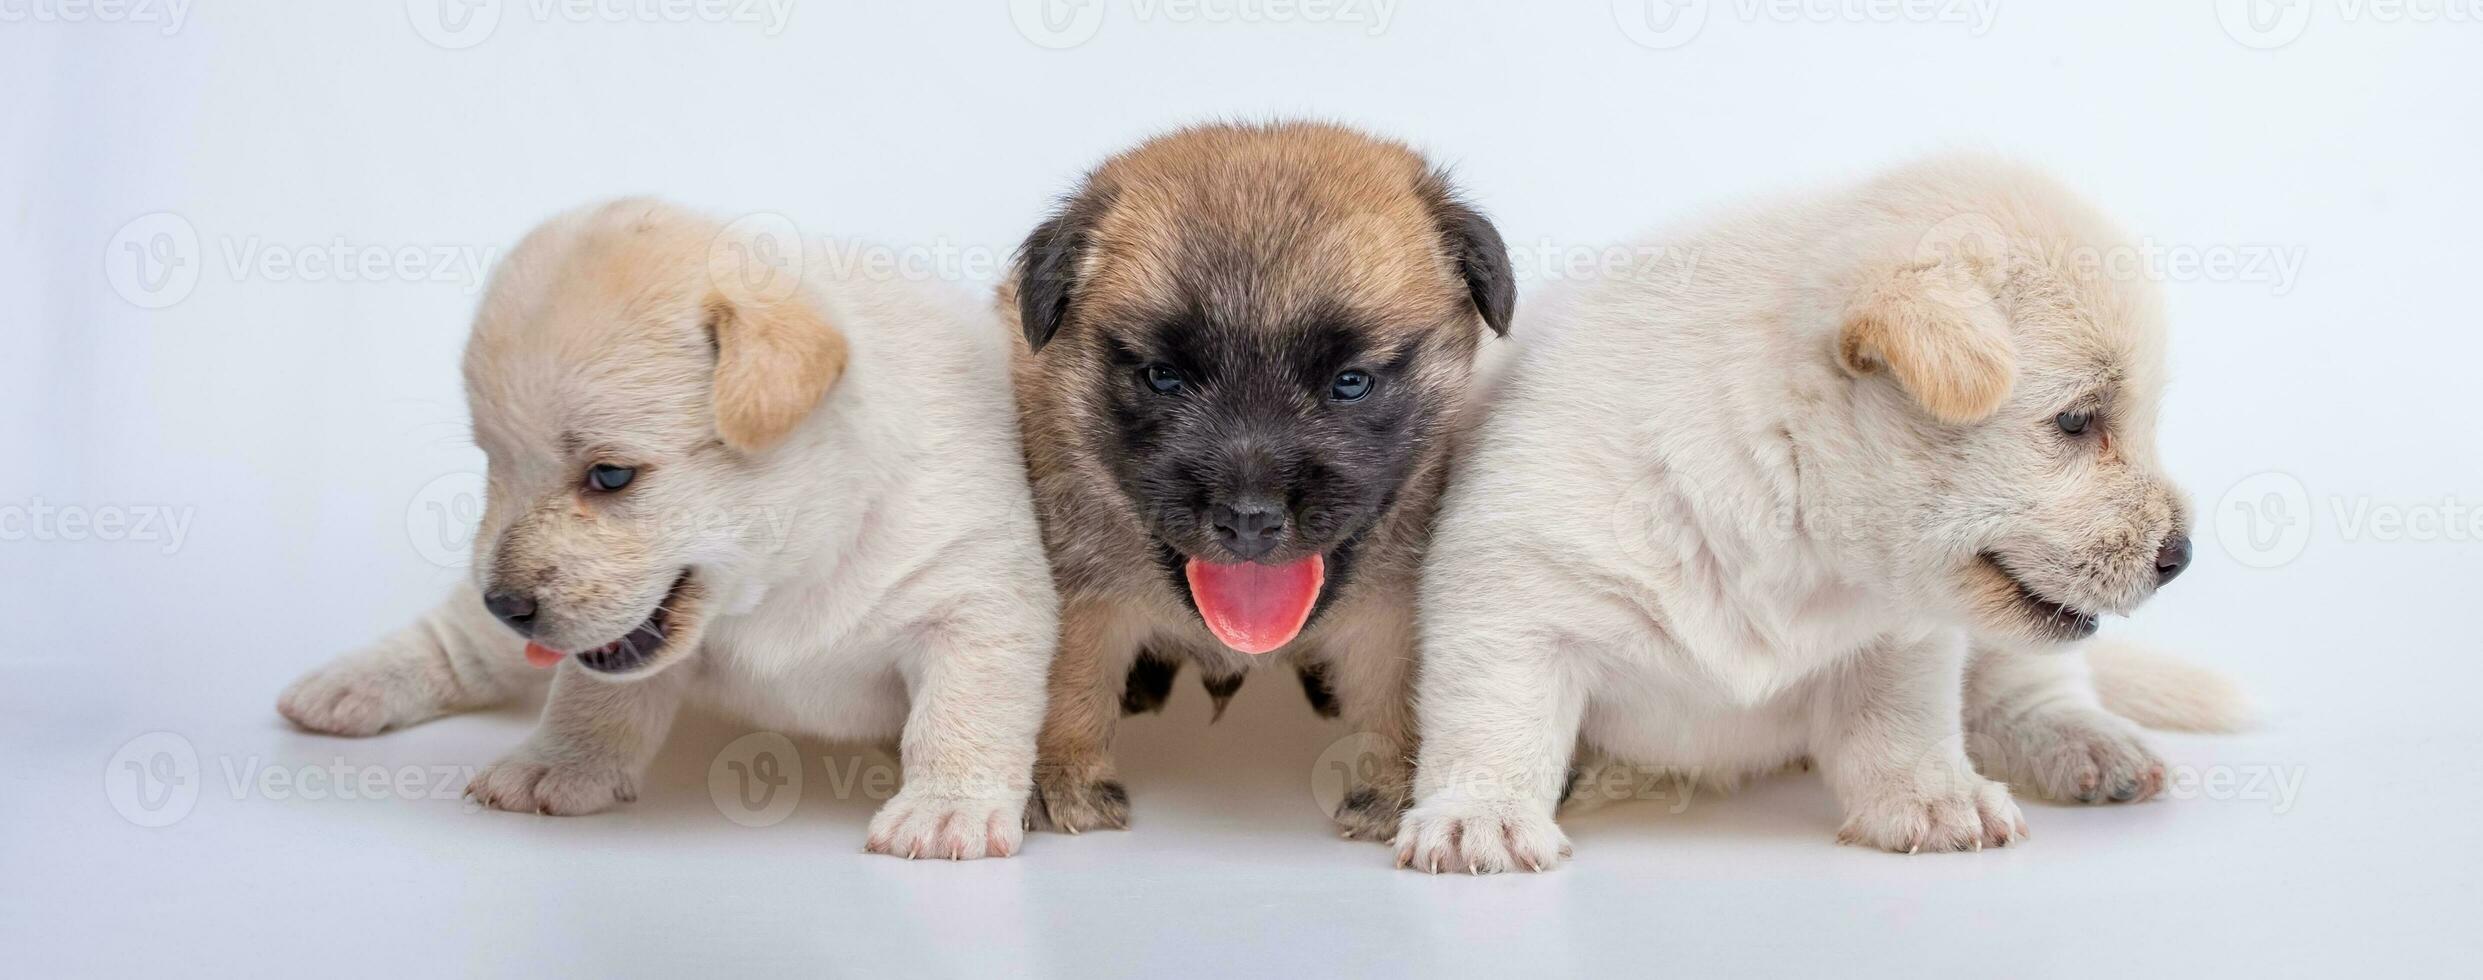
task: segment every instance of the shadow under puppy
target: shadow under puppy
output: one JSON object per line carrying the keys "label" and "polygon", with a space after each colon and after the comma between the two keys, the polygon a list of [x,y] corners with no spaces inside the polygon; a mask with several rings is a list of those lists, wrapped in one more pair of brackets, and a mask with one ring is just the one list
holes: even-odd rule
{"label": "shadow under puppy", "polygon": [[[1423,585],[1419,800],[1396,839],[1399,863],[1430,871],[1542,870],[1568,851],[1554,816],[1578,746],[1710,784],[1814,760],[1845,814],[1840,839],[1902,852],[2003,846],[2027,833],[2017,804],[1993,775],[2066,799],[2126,801],[2154,793],[2163,770],[2130,721],[2107,710],[2077,654],[2060,652],[2151,597],[2189,563],[2189,511],[2155,453],[2165,328],[2154,285],[2111,260],[2128,239],[2049,178],[2003,162],[1958,156],[1917,163],[1845,191],[1738,210],[1660,242],[1671,267],[1587,284],[1534,302],[1526,336],[1443,501]],[[2177,728],[2227,726],[2242,714],[2229,687],[2122,653],[2093,662],[2112,704]]]}
{"label": "shadow under puppy", "polygon": [[1006,384],[1007,336],[975,298],[822,269],[807,279],[758,261],[763,245],[658,201],[622,200],[565,213],[530,233],[495,272],[465,353],[465,376],[476,441],[488,457],[488,495],[469,582],[412,625],[308,674],[281,695],[279,711],[311,731],[357,736],[513,700],[532,679],[526,664],[556,665],[549,702],[533,737],[475,778],[467,793],[493,808],[549,814],[587,814],[628,800],[684,700],[703,701],[754,724],[836,740],[900,739],[903,787],[871,821],[868,849],[912,857],[1002,857],[1018,849],[1058,612],[1026,483]]}
{"label": "shadow under puppy", "polygon": [[1385,840],[1407,802],[1416,736],[1406,695],[1414,653],[1411,605],[1421,552],[1484,330],[1505,334],[1514,299],[1506,249],[1491,223],[1459,201],[1442,174],[1409,148],[1329,124],[1209,125],[1162,135],[1105,162],[1024,244],[1010,289],[1025,342],[1014,362],[1028,466],[1062,604],[1062,644],[1052,672],[1032,814],[1063,831],[1126,826],[1130,810],[1108,750],[1119,712],[1158,706],[1179,662],[1195,659],[1221,703],[1256,657],[1273,654],[1300,667],[1313,701],[1383,740],[1371,779],[1351,790],[1335,815],[1348,834]]}

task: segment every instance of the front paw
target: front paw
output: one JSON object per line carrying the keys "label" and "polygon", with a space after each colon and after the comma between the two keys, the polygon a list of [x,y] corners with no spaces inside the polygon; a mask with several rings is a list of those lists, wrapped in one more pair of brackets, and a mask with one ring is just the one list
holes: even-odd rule
{"label": "front paw", "polygon": [[1098,774],[1057,773],[1038,777],[1032,796],[1026,803],[1026,819],[1053,830],[1074,834],[1090,829],[1127,829],[1130,822],[1130,804],[1126,787],[1106,770]]}
{"label": "front paw", "polygon": [[2006,778],[2047,799],[2091,804],[2145,801],[2160,793],[2165,783],[2165,765],[2136,724],[2103,712],[2089,710],[2040,714],[2015,720],[2002,736],[2010,740],[2016,764],[2007,767]]}
{"label": "front paw", "polygon": [[1333,818],[1340,827],[1342,838],[1353,840],[1386,841],[1396,838],[1407,801],[1399,794],[1365,786],[1352,789],[1334,811]]}
{"label": "front paw", "polygon": [[904,789],[881,808],[870,823],[865,851],[908,858],[935,858],[955,860],[1013,856],[1021,846],[1023,832],[1019,801],[958,797]]}
{"label": "front paw", "polygon": [[1570,843],[1550,815],[1548,806],[1517,802],[1457,802],[1435,801],[1419,805],[1404,814],[1395,841],[1397,866],[1432,873],[1464,871],[1473,874],[1497,873],[1511,870],[1544,871],[1571,853]]}
{"label": "front paw", "polygon": [[465,795],[487,806],[507,811],[562,816],[592,814],[637,799],[633,774],[617,766],[552,760],[530,750],[520,750],[486,768],[470,782]]}
{"label": "front paw", "polygon": [[432,702],[431,692],[421,690],[419,680],[402,670],[390,670],[385,663],[366,656],[347,656],[313,670],[286,687],[276,703],[280,715],[307,731],[358,738],[432,717],[436,712],[425,707]]}
{"label": "front paw", "polygon": [[2001,847],[2028,836],[2023,818],[2005,785],[1962,772],[1927,784],[1890,789],[1870,796],[1849,810],[1846,822],[1837,834],[1840,843],[1860,843],[1902,853],[1980,850],[1986,846]]}

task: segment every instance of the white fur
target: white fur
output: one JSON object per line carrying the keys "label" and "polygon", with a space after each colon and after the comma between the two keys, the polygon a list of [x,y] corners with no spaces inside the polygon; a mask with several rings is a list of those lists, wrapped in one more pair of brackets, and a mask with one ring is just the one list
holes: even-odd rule
{"label": "white fur", "polygon": [[[608,441],[661,443],[681,432],[692,447],[640,479],[686,522],[706,507],[727,518],[619,549],[574,530],[554,563],[581,594],[660,594],[683,565],[706,590],[703,634],[695,652],[623,679],[562,661],[541,725],[530,739],[475,780],[471,795],[501,809],[559,814],[592,812],[630,799],[679,706],[698,701],[769,729],[843,740],[901,739],[904,786],[871,823],[868,847],[894,855],[963,858],[1006,855],[1018,849],[1058,615],[1016,440],[1004,328],[978,298],[898,281],[810,276],[804,297],[845,338],[850,358],[824,400],[779,443],[761,452],[729,451],[716,441],[706,385],[711,361],[692,321],[711,300],[697,270],[678,310],[648,298],[665,290],[630,280],[602,287],[619,307],[656,316],[648,335],[616,338],[562,321],[606,315],[572,269],[570,240],[611,234],[631,220],[684,230],[647,274],[671,275],[670,259],[703,263],[712,226],[642,201],[564,215],[528,241],[496,275],[468,362],[478,438],[492,454],[493,504],[477,546],[478,584],[511,559],[497,542],[542,499],[553,509],[605,506],[570,496],[578,463],[542,460],[529,449],[590,414]],[[530,680],[520,638],[485,612],[477,585],[465,585],[416,623],[306,676],[281,697],[282,713],[311,730],[361,735],[509,700]],[[646,615],[644,604],[579,631],[591,646]],[[581,372],[599,389],[626,387],[629,397],[599,408],[595,393],[567,388]]]}
{"label": "white fur", "polygon": [[[2186,509],[2152,454],[2163,331],[2149,284],[2080,275],[2070,261],[2123,239],[2057,185],[2014,166],[1974,157],[1918,163],[1855,188],[1733,212],[1653,242],[1675,267],[1533,298],[1512,334],[1522,345],[1444,498],[1421,594],[1417,800],[1397,840],[1398,861],[1427,871],[1549,868],[1569,849],[1553,818],[1574,754],[1588,765],[1600,754],[1713,785],[1814,761],[1845,811],[1840,839],[1900,851],[1982,849],[2026,834],[2008,789],[1976,772],[1970,743],[1991,773],[2063,796],[2111,794],[2159,765],[2128,722],[2100,709],[2076,655],[2049,652],[2006,575],[2076,609],[2121,614],[2154,592],[2157,545],[2185,531]],[[2096,435],[2067,437],[2054,419],[2075,404],[2099,405]]]}

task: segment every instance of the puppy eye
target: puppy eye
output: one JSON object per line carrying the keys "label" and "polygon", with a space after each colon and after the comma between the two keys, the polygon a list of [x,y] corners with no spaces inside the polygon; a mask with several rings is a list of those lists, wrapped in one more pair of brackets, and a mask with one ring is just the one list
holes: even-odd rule
{"label": "puppy eye", "polygon": [[1157,363],[1146,366],[1142,372],[1142,377],[1147,386],[1156,393],[1166,395],[1178,393],[1186,386],[1186,380],[1178,370],[1167,365]]}
{"label": "puppy eye", "polygon": [[587,484],[590,489],[604,493],[616,492],[628,486],[635,476],[635,468],[604,464],[598,464],[590,467],[587,476]]}
{"label": "puppy eye", "polygon": [[2061,413],[2055,417],[2055,424],[2063,433],[2074,436],[2084,433],[2091,426],[2093,413],[2088,411],[2071,411]]}
{"label": "puppy eye", "polygon": [[1367,396],[1375,386],[1375,379],[1368,373],[1358,370],[1348,370],[1339,374],[1332,383],[1330,397],[1334,400],[1344,402],[1358,401]]}

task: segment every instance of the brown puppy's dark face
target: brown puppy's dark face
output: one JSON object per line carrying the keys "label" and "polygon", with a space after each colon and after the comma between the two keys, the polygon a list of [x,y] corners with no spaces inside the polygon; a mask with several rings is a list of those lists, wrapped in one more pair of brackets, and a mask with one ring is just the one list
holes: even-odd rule
{"label": "brown puppy's dark face", "polygon": [[1466,386],[1482,323],[1505,333],[1513,293],[1505,249],[1489,222],[1454,200],[1441,177],[1404,148],[1329,127],[1213,128],[1168,136],[1107,164],[1021,251],[1017,288],[1027,338],[1087,454],[1105,468],[1155,544],[1169,583],[1186,598],[1185,565],[1288,567],[1316,555],[1324,565],[1323,606],[1351,579],[1356,541],[1388,518],[1418,465],[1432,457]]}
{"label": "brown puppy's dark face", "polygon": [[1427,452],[1458,393],[1421,372],[1434,361],[1462,366],[1472,347],[1441,342],[1442,331],[1387,330],[1342,307],[1311,310],[1290,324],[1246,320],[1247,312],[1198,307],[1165,319],[1105,329],[1102,349],[1108,363],[1089,399],[1102,408],[1088,434],[1165,551],[1167,567],[1179,568],[1181,558],[1283,565],[1314,554],[1324,555],[1330,583],[1341,583],[1351,568],[1352,540],[1384,513],[1413,463]]}

